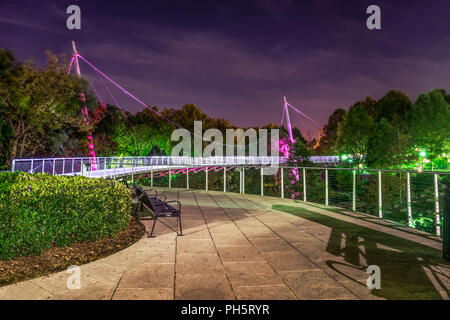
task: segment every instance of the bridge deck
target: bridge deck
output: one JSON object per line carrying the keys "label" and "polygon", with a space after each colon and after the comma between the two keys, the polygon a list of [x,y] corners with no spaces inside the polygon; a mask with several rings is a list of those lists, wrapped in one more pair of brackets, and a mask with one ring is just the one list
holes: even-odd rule
{"label": "bridge deck", "polygon": [[[158,222],[155,238],[144,238],[132,246],[116,254],[81,267],[82,273],[82,289],[69,291],[64,288],[68,275],[64,272],[6,287],[0,288],[0,298],[55,299],[312,299],[448,299],[450,286],[450,265],[440,259],[441,241],[436,237],[363,214],[349,212],[341,209],[305,204],[284,199],[227,193],[178,190],[172,189],[167,193],[170,200],[179,198],[183,207],[183,237],[176,237],[175,233]],[[381,270],[381,289],[371,291],[365,286],[368,275],[365,271],[369,265],[378,265]]]}

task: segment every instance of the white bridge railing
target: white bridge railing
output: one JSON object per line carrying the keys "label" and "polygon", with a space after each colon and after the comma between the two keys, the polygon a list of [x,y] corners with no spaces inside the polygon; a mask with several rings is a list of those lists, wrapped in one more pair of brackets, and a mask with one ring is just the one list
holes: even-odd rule
{"label": "white bridge railing", "polygon": [[[158,169],[183,166],[205,166],[216,165],[220,166],[229,165],[269,165],[287,162],[284,157],[210,157],[206,158],[184,157],[158,156],[150,157],[98,157],[94,159],[89,157],[57,158],[14,159],[12,165],[12,171],[20,171],[32,173],[45,173],[53,175],[76,175],[99,176],[109,176],[106,171],[112,170],[123,171],[129,171],[134,168],[141,172],[156,166]],[[131,169],[129,170],[117,170],[119,169]]]}

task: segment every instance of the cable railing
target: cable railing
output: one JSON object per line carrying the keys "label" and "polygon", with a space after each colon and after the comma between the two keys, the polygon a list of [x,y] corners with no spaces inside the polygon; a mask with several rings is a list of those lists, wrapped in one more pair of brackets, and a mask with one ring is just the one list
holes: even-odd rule
{"label": "cable railing", "polygon": [[[92,170],[93,158],[80,158],[15,159],[13,163],[13,171],[20,171],[58,175],[78,175],[116,179],[130,177],[153,186],[209,190],[252,194],[294,199],[300,201],[321,204],[354,211],[366,213],[440,236],[442,223],[443,191],[440,181],[450,172],[397,170],[393,169],[366,169],[327,167],[295,167],[287,165],[285,157],[217,157],[203,158],[155,156],[156,157],[99,157],[95,159],[96,170]],[[271,173],[264,172],[271,165]]]}
{"label": "cable railing", "polygon": [[322,167],[302,167],[280,166],[278,171],[274,174],[267,175],[263,173],[268,167],[257,165],[239,166],[206,166],[202,168],[188,166],[184,169],[177,168],[161,169],[152,170],[150,174],[137,174],[132,177],[133,181],[154,187],[197,189],[287,198],[304,202],[320,204],[334,207],[338,210],[346,210],[365,213],[403,225],[436,235],[441,237],[443,224],[442,213],[444,188],[440,183],[450,172],[441,172],[429,171],[425,172],[402,170],[389,170]]}
{"label": "cable railing", "polygon": [[[100,176],[104,170],[131,168],[138,168],[160,166],[164,167],[175,166],[198,165],[198,166],[207,165],[268,165],[286,162],[285,157],[252,157],[248,156],[238,157],[183,157],[161,156],[152,156],[150,157],[98,157],[94,159],[90,157],[58,158],[15,159],[12,164],[12,171],[20,171],[32,173],[44,173],[52,175],[85,175]],[[100,171],[97,174],[91,173],[95,171]]]}

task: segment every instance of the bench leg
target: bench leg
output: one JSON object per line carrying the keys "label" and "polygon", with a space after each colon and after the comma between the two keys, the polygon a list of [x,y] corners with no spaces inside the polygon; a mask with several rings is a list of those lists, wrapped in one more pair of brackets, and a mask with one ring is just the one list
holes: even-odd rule
{"label": "bench leg", "polygon": [[157,219],[155,218],[152,228],[150,235],[147,237],[150,237],[148,238],[153,237],[153,233],[154,229]]}

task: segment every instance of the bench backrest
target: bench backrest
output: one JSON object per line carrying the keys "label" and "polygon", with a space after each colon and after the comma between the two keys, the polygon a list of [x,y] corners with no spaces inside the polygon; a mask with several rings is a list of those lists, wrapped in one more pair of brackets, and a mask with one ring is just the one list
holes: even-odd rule
{"label": "bench backrest", "polygon": [[156,218],[156,212],[147,193],[143,192],[142,194],[138,196],[139,199],[142,203],[148,210],[150,214],[153,218]]}

